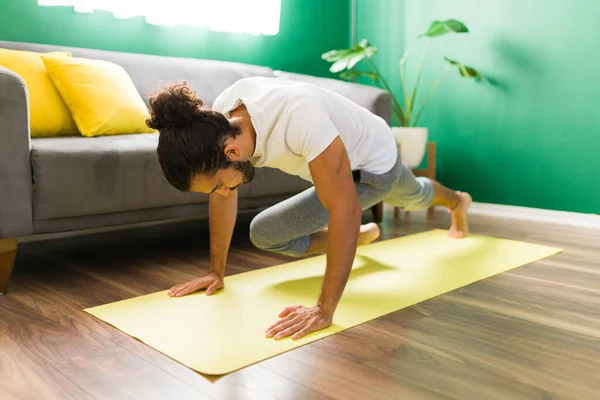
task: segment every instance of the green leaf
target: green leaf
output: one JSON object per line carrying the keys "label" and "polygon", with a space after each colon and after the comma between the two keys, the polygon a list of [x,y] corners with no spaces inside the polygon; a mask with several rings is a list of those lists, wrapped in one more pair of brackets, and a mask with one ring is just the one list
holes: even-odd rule
{"label": "green leaf", "polygon": [[477,71],[473,68],[465,65],[457,61],[445,57],[445,60],[452,65],[456,66],[458,68],[459,74],[463,77],[473,79],[479,81],[483,79],[482,75]]}
{"label": "green leaf", "polygon": [[465,24],[459,21],[454,19],[452,19],[444,21],[447,27],[452,31],[456,33],[468,33],[469,31]]}
{"label": "green leaf", "polygon": [[441,21],[439,21],[435,20],[430,26],[427,32],[424,33],[418,36],[421,37],[426,36],[433,37],[442,35],[448,32],[444,25]]}
{"label": "green leaf", "polygon": [[352,52],[350,55],[347,55],[342,58],[334,63],[333,64],[330,68],[330,72],[335,73],[337,73],[347,69],[348,64],[353,55],[352,56]]}
{"label": "green leaf", "polygon": [[347,68],[350,69],[351,69],[359,62],[363,60],[366,56],[365,52],[360,52],[353,55],[348,62]]}
{"label": "green leaf", "polygon": [[364,52],[365,52],[366,57],[370,58],[378,52],[378,50],[376,47],[370,46],[366,48],[365,48]]}
{"label": "green leaf", "polygon": [[446,21],[435,20],[430,26],[427,32],[424,33],[418,36],[421,37],[425,36],[432,37],[436,37],[444,35],[451,32],[458,33],[468,33],[469,31],[467,27],[463,23],[455,19],[445,20]]}
{"label": "green leaf", "polygon": [[351,69],[363,59],[372,57],[378,50],[374,47],[370,45],[366,39],[364,39],[358,44],[349,48],[340,50],[332,50],[322,54],[322,59],[323,59],[329,62],[333,62],[333,64],[330,68],[330,72],[337,73],[347,69]]}
{"label": "green leaf", "polygon": [[352,49],[345,49],[341,50],[332,50],[322,54],[322,59],[327,61],[329,62],[333,62],[337,61],[352,51]]}

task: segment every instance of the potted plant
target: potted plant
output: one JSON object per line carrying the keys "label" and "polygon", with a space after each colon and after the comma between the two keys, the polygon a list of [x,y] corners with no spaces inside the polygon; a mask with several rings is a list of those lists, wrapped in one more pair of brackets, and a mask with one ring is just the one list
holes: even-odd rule
{"label": "potted plant", "polygon": [[[329,70],[333,73],[339,73],[341,78],[347,80],[353,80],[359,77],[367,77],[392,95],[392,112],[395,125],[392,129],[397,142],[401,148],[403,162],[413,168],[421,164],[425,151],[428,138],[428,128],[419,126],[420,118],[426,105],[446,74],[452,67],[456,67],[461,77],[479,81],[483,78],[476,70],[455,60],[445,57],[447,63],[440,75],[426,94],[419,107],[416,107],[417,94],[421,92],[419,87],[423,69],[432,38],[438,37],[451,33],[469,33],[468,28],[461,22],[454,19],[442,21],[437,20],[432,23],[427,31],[418,37],[426,37],[423,49],[422,55],[412,90],[408,89],[405,73],[405,65],[409,55],[409,51],[405,52],[399,63],[399,69],[403,94],[402,104],[395,95],[373,59],[378,50],[365,39],[358,44],[346,49],[328,51],[322,55],[322,59],[332,63]],[[355,68],[361,61],[367,70],[359,70]]]}

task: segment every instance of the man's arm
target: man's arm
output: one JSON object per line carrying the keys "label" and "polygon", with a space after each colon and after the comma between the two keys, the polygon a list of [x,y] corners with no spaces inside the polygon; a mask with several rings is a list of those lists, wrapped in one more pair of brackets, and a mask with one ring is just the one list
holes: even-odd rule
{"label": "man's arm", "polygon": [[325,151],[311,162],[309,166],[318,197],[330,214],[327,242],[327,266],[323,281],[322,290],[317,304],[319,308],[332,317],[339,302],[348,279],[356,252],[362,212],[357,196],[347,151],[341,139],[337,137]]}
{"label": "man's arm", "polygon": [[327,264],[320,295],[316,307],[295,306],[287,307],[279,314],[280,319],[269,327],[265,333],[267,337],[273,337],[279,339],[292,335],[292,339],[298,339],[309,333],[328,327],[332,322],[333,316],[341,297],[349,276],[356,252],[362,210],[356,192],[349,160],[344,144],[338,136],[324,151],[310,162],[309,166],[318,196],[320,200],[330,213],[330,218],[328,227]]}
{"label": "man's arm", "polygon": [[202,289],[206,289],[206,294],[211,295],[217,290],[224,286],[224,277],[228,252],[237,216],[238,198],[238,194],[237,190],[230,191],[226,197],[216,193],[211,194],[209,202],[210,252],[210,262],[208,275],[194,279],[188,282],[175,286],[169,291],[169,295],[173,297],[179,297],[196,291]]}
{"label": "man's arm", "polygon": [[210,246],[210,262],[209,273],[213,273],[223,280],[226,266],[227,257],[235,224],[237,216],[238,206],[238,190],[228,191],[227,197],[216,193],[210,194],[209,212]]}

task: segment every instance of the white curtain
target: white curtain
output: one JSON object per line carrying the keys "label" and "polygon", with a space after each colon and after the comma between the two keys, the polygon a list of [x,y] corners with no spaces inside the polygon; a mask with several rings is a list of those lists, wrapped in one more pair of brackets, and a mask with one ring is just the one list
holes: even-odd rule
{"label": "white curtain", "polygon": [[281,0],[38,0],[39,6],[73,6],[76,12],[91,13],[97,10],[112,11],[114,18],[122,19],[143,16],[148,24],[170,26],[202,26],[214,31],[244,33],[256,35],[276,35],[279,30]]}

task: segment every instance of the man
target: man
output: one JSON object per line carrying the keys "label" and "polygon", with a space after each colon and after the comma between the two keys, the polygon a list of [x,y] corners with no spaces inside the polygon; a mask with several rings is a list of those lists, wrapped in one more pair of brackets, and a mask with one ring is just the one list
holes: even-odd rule
{"label": "man", "polygon": [[180,191],[209,193],[210,265],[207,275],[173,287],[168,295],[177,297],[202,289],[209,295],[223,287],[226,260],[237,213],[237,187],[253,179],[254,167],[273,167],[315,183],[313,187],[265,210],[255,217],[250,226],[250,240],[259,248],[293,256],[325,251],[327,263],[320,295],[315,306],[298,305],[284,308],[277,321],[266,330],[266,336],[278,339],[290,336],[294,339],[329,326],[348,279],[358,245],[370,243],[380,235],[376,224],[361,226],[362,211],[382,201],[408,210],[425,209],[433,205],[446,206],[452,214],[451,237],[459,238],[468,235],[467,212],[472,200],[467,193],[456,192],[426,178],[415,178],[410,170],[402,164],[391,130],[383,119],[343,97],[314,85],[271,78],[254,77],[240,80],[220,94],[211,109],[202,108],[202,101],[185,85],[173,85],[150,99],[151,117],[146,123],[160,132],[157,154],[166,179]]}

